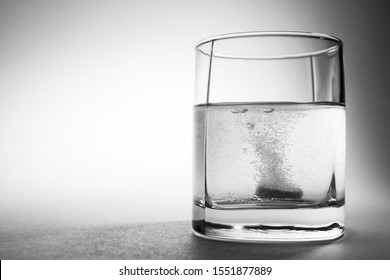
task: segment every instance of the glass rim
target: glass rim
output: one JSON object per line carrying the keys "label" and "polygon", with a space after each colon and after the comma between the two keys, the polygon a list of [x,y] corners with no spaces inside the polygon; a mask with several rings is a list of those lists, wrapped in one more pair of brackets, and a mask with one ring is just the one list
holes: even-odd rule
{"label": "glass rim", "polygon": [[204,45],[208,43],[228,39],[236,39],[248,37],[270,37],[274,36],[304,38],[308,38],[322,40],[328,40],[334,43],[334,45],[330,47],[321,49],[319,51],[305,52],[297,54],[291,54],[256,56],[257,57],[249,56],[251,57],[239,56],[231,56],[217,55],[222,58],[239,59],[275,59],[292,58],[296,58],[312,56],[319,55],[325,53],[332,53],[337,52],[338,49],[343,47],[343,41],[337,37],[330,35],[322,33],[311,32],[295,31],[252,31],[250,32],[240,32],[223,34],[210,37],[202,40],[198,42],[195,46],[195,50],[201,52],[206,55],[211,55],[208,53],[206,53],[200,48]]}

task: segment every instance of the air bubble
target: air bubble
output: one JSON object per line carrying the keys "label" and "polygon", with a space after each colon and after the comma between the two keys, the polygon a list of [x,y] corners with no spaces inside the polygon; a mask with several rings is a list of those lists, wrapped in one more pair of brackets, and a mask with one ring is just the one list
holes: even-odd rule
{"label": "air bubble", "polygon": [[246,126],[247,128],[253,130],[255,125],[252,123],[247,123]]}
{"label": "air bubble", "polygon": [[231,109],[230,112],[236,114],[241,113],[245,113],[249,110],[248,109],[238,108],[236,109]]}
{"label": "air bubble", "polygon": [[261,110],[265,113],[271,113],[276,109],[272,108],[264,108]]}

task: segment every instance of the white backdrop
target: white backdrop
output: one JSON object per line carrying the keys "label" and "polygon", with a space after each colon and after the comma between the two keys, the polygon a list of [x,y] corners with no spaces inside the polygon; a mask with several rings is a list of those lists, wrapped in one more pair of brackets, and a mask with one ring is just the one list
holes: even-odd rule
{"label": "white backdrop", "polygon": [[[371,123],[358,114],[362,107],[373,110],[364,98],[363,88],[355,83],[362,76],[358,58],[362,47],[370,45],[361,41],[359,32],[369,29],[364,7],[355,10],[352,4],[343,4],[338,1],[297,1],[213,0],[183,1],[177,0],[155,1],[148,0],[128,1],[123,0],[97,1],[6,0],[0,2],[0,221],[2,225],[17,223],[21,224],[64,223],[78,224],[143,222],[189,220],[191,215],[192,106],[194,91],[195,55],[193,48],[198,41],[214,35],[239,31],[289,30],[321,32],[341,37],[346,42],[346,51],[348,117],[348,136],[359,141],[347,143],[352,164],[351,174],[357,174],[376,159],[376,153],[362,149],[366,140],[374,141],[362,126],[368,131]],[[365,157],[366,165],[355,163]],[[348,91],[355,91],[358,95],[348,95]]]}

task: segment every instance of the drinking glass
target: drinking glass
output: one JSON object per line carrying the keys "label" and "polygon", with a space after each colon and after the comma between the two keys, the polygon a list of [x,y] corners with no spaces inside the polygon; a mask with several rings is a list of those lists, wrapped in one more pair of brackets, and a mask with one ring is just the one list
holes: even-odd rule
{"label": "drinking glass", "polygon": [[344,232],[345,172],[345,98],[342,50],[343,46],[341,39],[323,34],[300,32],[252,32],[217,36],[200,42],[196,47],[196,99],[194,109],[194,168],[193,191],[193,230],[195,234],[206,238],[231,241],[252,241],[256,242],[330,240],[342,236]]}

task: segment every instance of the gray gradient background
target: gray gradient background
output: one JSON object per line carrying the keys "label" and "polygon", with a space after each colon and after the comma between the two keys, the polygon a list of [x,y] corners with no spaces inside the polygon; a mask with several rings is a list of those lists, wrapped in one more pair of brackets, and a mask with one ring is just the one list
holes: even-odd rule
{"label": "gray gradient background", "polygon": [[[345,45],[345,69],[347,108],[347,228],[349,216],[360,216],[363,224],[370,217],[375,217],[385,225],[389,224],[389,148],[389,93],[387,85],[389,79],[388,20],[386,1],[248,1],[140,1],[98,1],[0,0],[0,226],[40,224],[108,224],[189,220],[191,216],[191,170],[192,104],[194,99],[195,45],[199,40],[218,34],[245,31],[278,30],[307,31],[331,34],[342,39]],[[375,239],[375,233],[386,229],[378,227],[367,231]]]}

